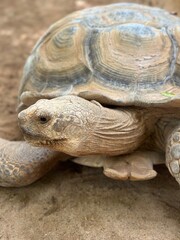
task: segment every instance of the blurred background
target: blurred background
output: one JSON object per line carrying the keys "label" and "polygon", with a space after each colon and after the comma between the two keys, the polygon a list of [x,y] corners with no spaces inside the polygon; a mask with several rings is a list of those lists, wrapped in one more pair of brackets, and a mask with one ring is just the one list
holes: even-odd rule
{"label": "blurred background", "polygon": [[[110,240],[119,240],[123,239],[130,240],[137,240],[141,239],[146,240],[176,240],[180,239],[180,192],[179,187],[164,166],[158,168],[159,176],[153,180],[146,182],[117,182],[104,177],[101,170],[82,168],[78,166],[65,164],[65,166],[61,166],[46,176],[41,180],[28,187],[19,189],[10,189],[0,188],[0,239],[35,240],[47,239],[56,240]],[[73,11],[92,6],[121,2],[126,1],[106,0],[0,0],[0,121],[0,137],[12,140],[22,139],[17,125],[16,114],[16,107],[19,82],[21,78],[24,63],[32,48],[38,39],[51,24]],[[180,0],[128,0],[125,2],[133,2],[162,8],[172,13],[180,16]]]}

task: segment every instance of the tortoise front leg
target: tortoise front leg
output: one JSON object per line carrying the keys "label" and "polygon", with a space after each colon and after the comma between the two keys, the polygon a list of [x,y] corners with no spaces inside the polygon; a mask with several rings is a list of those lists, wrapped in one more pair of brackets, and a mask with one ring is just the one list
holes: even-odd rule
{"label": "tortoise front leg", "polygon": [[40,178],[46,173],[53,168],[54,165],[60,160],[64,160],[68,158],[67,155],[63,154],[43,148],[33,147],[27,143],[22,141],[13,142],[5,140],[0,138],[0,186],[7,187],[19,187],[28,185],[32,183]]}
{"label": "tortoise front leg", "polygon": [[169,170],[173,177],[175,177],[176,181],[180,184],[180,123],[179,125],[171,129],[173,130],[169,132],[167,136],[166,145],[166,164]]}

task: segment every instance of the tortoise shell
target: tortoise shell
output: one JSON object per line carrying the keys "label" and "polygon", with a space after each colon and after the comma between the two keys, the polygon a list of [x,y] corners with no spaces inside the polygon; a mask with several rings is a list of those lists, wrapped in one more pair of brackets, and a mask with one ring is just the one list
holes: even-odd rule
{"label": "tortoise shell", "polygon": [[147,106],[180,107],[180,56],[179,52],[180,42],[180,19],[161,9],[135,4],[113,4],[108,6],[95,7],[75,12],[52,25],[42,38],[38,41],[25,65],[23,77],[20,89],[20,103],[27,107],[43,97],[49,99],[70,94],[77,95],[89,100],[96,100],[100,103],[121,106]]}

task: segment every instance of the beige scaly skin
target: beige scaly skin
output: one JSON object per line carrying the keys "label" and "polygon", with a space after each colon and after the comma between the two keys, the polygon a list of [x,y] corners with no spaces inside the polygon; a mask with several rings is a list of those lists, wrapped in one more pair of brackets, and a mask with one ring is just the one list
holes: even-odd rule
{"label": "beige scaly skin", "polygon": [[19,187],[28,185],[32,183],[40,178],[53,168],[58,161],[67,159],[67,156],[64,154],[43,148],[39,148],[31,146],[27,143],[22,141],[12,142],[2,139],[0,139],[0,186],[9,187]]}
{"label": "beige scaly skin", "polygon": [[[100,155],[113,156],[123,155],[124,156],[106,158],[100,157],[100,166],[104,167],[104,174],[112,178],[119,179],[144,180],[154,178],[157,174],[153,169],[153,164],[163,163],[164,159],[163,154],[156,152],[148,146],[152,150],[133,152],[142,145],[149,136],[154,137],[154,142],[158,142],[152,147],[157,149],[162,150],[158,145],[164,145],[163,151],[166,152],[166,163],[171,173],[179,183],[179,153],[180,145],[174,148],[175,140],[171,140],[174,136],[175,132],[171,133],[174,128],[177,127],[178,119],[174,120],[167,120],[167,123],[163,129],[158,123],[163,117],[170,116],[174,117],[174,111],[170,111],[159,109],[153,113],[152,110],[136,108],[124,108],[110,109],[102,106],[98,103],[94,101],[88,101],[79,97],[73,96],[66,96],[48,100],[40,100],[35,104],[23,111],[19,115],[19,121],[26,140],[36,146],[42,146],[74,156]],[[88,166],[88,156],[87,158],[87,164],[85,158],[79,158],[74,161]],[[159,134],[152,133],[156,127]],[[91,156],[89,162],[93,162]]]}

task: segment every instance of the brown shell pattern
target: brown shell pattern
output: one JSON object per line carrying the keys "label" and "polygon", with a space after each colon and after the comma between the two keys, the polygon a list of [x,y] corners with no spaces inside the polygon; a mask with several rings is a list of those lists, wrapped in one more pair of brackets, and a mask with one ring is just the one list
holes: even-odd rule
{"label": "brown shell pattern", "polygon": [[123,106],[133,105],[136,106],[147,106],[180,107],[180,56],[179,52],[180,42],[180,19],[163,10],[135,4],[113,4],[107,6],[91,8],[76,12],[59,21],[52,25],[44,36],[38,41],[26,63],[23,77],[20,89],[20,101],[27,106],[41,98],[52,98],[69,94],[77,95],[90,100],[94,99],[103,104],[107,104]]}

